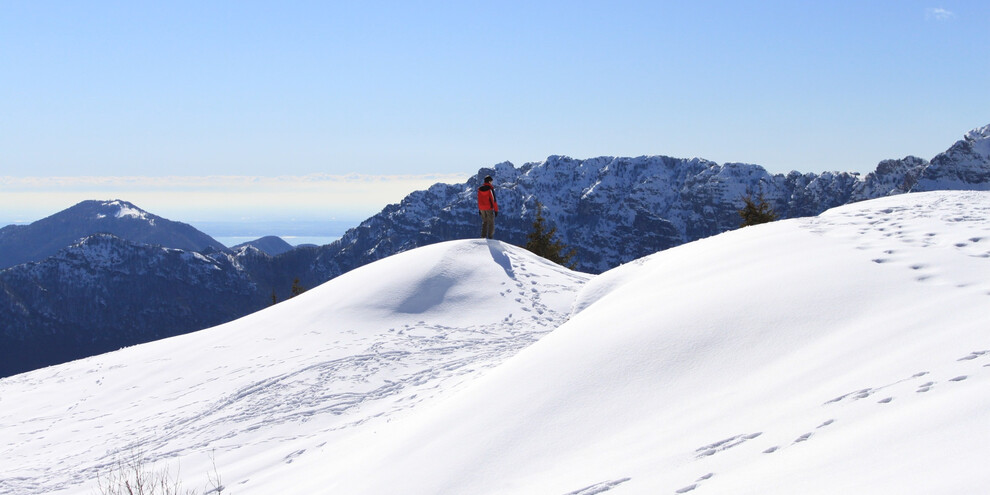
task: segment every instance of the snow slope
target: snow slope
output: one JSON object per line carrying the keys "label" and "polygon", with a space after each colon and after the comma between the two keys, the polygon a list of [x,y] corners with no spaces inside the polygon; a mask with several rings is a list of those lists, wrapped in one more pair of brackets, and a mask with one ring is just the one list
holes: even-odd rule
{"label": "snow slope", "polygon": [[405,493],[685,493],[973,493],[990,482],[985,462],[990,452],[990,234],[990,194],[938,192],[900,196],[837,208],[816,218],[793,220],[732,232],[666,251],[593,279],[579,296],[577,316],[455,397],[379,434],[378,439],[311,487],[326,486],[334,493],[391,493],[400,485]]}
{"label": "snow slope", "polygon": [[507,244],[469,240],[431,245],[365,266],[275,307],[216,328],[0,380],[0,493],[92,493],[94,470],[114,459],[113,451],[139,445],[148,459],[180,466],[188,487],[202,485],[212,452],[230,493],[590,494],[687,493],[747,494],[868,493],[914,494],[979,492],[990,480],[990,332],[990,192],[931,192],[896,196],[837,208],[815,217],[741,229],[654,254],[592,278],[551,265]]}
{"label": "snow slope", "polygon": [[252,484],[258,473],[358,431],[403,415],[406,410],[451,391],[482,370],[494,366],[565,321],[577,289],[588,278],[496,241],[470,240],[438,244],[388,258],[345,275],[266,310],[211,329],[19,375],[0,380],[0,494],[93,493],[96,471],[133,451],[164,467],[180,468],[189,487],[205,483],[211,454],[234,493],[276,493]]}

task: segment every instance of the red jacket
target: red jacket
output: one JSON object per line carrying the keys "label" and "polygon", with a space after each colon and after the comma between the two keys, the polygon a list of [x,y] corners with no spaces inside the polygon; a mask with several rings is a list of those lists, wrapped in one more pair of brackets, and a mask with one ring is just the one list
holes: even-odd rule
{"label": "red jacket", "polygon": [[494,188],[489,184],[487,183],[478,188],[478,210],[493,210],[498,213],[498,206],[494,192]]}

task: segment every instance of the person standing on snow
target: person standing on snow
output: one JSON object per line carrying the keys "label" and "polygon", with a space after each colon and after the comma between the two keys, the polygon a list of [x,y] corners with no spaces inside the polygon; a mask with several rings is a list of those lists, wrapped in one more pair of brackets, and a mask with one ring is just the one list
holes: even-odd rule
{"label": "person standing on snow", "polygon": [[482,218],[482,229],[481,238],[493,239],[495,218],[498,214],[498,206],[494,192],[491,175],[484,178],[484,184],[478,188],[478,205],[479,213]]}

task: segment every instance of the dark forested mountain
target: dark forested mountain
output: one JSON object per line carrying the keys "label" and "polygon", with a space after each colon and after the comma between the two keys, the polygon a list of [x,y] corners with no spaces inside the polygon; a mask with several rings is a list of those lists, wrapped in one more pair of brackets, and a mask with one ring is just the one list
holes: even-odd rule
{"label": "dark forested mountain", "polygon": [[264,307],[265,297],[244,272],[236,267],[229,253],[217,251],[208,254],[134,243],[109,234],[94,234],[42,261],[22,264],[0,272],[0,376],[116,349],[120,347],[185,333],[226,322]]}
{"label": "dark forested mountain", "polygon": [[230,248],[235,251],[247,246],[252,246],[272,256],[276,256],[286,252],[292,250],[293,246],[278,236],[264,236],[264,237],[236,245]]}
{"label": "dark forested mountain", "polygon": [[[537,200],[545,206],[543,214],[562,242],[578,251],[573,260],[581,271],[596,273],[655,252],[739,227],[744,194],[763,194],[780,218],[808,216],[842,204],[908,192],[947,189],[990,190],[990,125],[976,130],[930,161],[915,157],[883,161],[868,175],[841,172],[771,174],[758,165],[653,156],[632,158],[603,157],[581,160],[560,156],[518,167],[506,162],[483,170],[462,184],[439,184],[411,194],[346,232],[339,241],[320,247],[301,247],[273,256],[251,245],[232,252],[190,226],[153,216],[125,202],[85,202],[30,226],[0,229],[0,248],[6,260],[35,259],[50,250],[53,257],[0,270],[0,376],[144,341],[200,329],[242,316],[290,296],[294,279],[311,288],[352,269],[412,248],[452,239],[481,237],[475,190],[484,175],[493,175],[500,208],[495,238],[523,246],[534,219]],[[115,235],[90,235],[108,231]]]}
{"label": "dark forested mountain", "polygon": [[195,251],[211,248],[222,250],[226,249],[222,244],[187,224],[173,221],[151,214],[126,201],[99,201],[92,200],[82,202],[70,208],[28,225],[12,225],[0,228],[0,269],[31,261],[40,261],[87,236],[96,233],[109,233],[139,243]]}

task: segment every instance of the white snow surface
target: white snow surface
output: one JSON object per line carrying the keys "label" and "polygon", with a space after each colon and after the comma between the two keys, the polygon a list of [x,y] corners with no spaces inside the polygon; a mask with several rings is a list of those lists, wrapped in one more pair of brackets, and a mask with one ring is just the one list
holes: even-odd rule
{"label": "white snow surface", "polygon": [[179,466],[187,487],[203,487],[213,456],[228,493],[495,494],[695,493],[728,494],[858,493],[887,494],[980,493],[990,479],[990,273],[990,192],[932,192],[902,195],[840,207],[819,216],[745,228],[658,253],[594,277],[568,271],[503,242],[474,240],[451,241],[400,254],[345,274],[298,297],[226,325],[0,380],[0,493],[93,493],[95,473],[122,452],[138,451],[156,465]]}
{"label": "white snow surface", "polygon": [[[154,219],[150,218],[147,212],[138,208],[131,204],[120,200],[113,200],[102,204],[105,206],[117,208],[117,212],[115,214],[115,218],[132,218],[140,220],[144,220],[154,225]],[[104,214],[98,214],[98,218],[105,218]]]}

